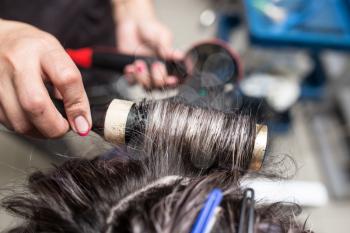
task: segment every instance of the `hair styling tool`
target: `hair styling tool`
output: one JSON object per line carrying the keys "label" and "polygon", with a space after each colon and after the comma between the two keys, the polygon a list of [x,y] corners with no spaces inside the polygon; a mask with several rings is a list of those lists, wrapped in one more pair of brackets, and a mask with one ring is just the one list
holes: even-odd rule
{"label": "hair styling tool", "polygon": [[255,216],[254,209],[255,205],[254,194],[254,190],[250,188],[249,188],[245,190],[241,208],[240,220],[239,224],[238,233],[254,233],[254,226]]}
{"label": "hair styling tool", "polygon": [[191,233],[209,233],[212,229],[214,227],[217,215],[221,201],[222,201],[223,195],[222,191],[220,189],[214,188],[208,196],[204,206],[201,210],[198,216],[192,229]]}
{"label": "hair styling tool", "polygon": [[[185,57],[181,60],[167,60],[163,61],[165,64],[169,74],[177,76],[181,80],[185,80],[188,76],[193,77],[204,74],[208,76],[215,77],[216,81],[222,84],[231,83],[235,83],[242,78],[242,66],[238,55],[224,42],[217,40],[212,40],[210,41],[204,41],[196,44],[186,52]],[[125,66],[131,64],[137,60],[143,60],[148,64],[161,60],[155,57],[139,56],[119,53],[115,48],[82,48],[77,50],[67,49],[67,52],[75,63],[82,68],[88,69],[93,68],[106,69],[122,73],[124,70]]]}
{"label": "hair styling tool", "polygon": [[[133,102],[119,99],[114,99],[111,103],[102,105],[94,105],[90,106],[93,120],[93,126],[92,130],[104,138],[109,142],[116,145],[128,144],[131,140],[141,136],[145,130],[145,125],[147,121],[147,105],[139,105]],[[257,171],[261,168],[265,155],[266,148],[268,143],[268,129],[266,125],[256,124],[256,135],[253,152],[253,156],[250,164],[249,169]],[[62,101],[53,101],[61,114],[65,115],[64,107]]]}

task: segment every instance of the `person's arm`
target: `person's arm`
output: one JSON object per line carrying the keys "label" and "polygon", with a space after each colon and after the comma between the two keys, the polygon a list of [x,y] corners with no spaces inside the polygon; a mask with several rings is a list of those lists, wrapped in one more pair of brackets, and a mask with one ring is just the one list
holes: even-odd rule
{"label": "person's arm", "polygon": [[[161,47],[171,48],[172,44],[172,34],[166,27],[159,22],[155,14],[152,0],[114,0],[114,8],[117,31],[117,46],[121,52],[128,52],[126,53],[134,52],[146,54],[155,53],[165,53],[160,51]],[[158,42],[162,43],[164,45],[159,46]],[[153,34],[157,32],[157,36]],[[160,37],[163,39],[158,39]]]}
{"label": "person's arm", "polygon": [[[157,55],[165,59],[180,59],[183,55],[172,48],[172,34],[168,28],[159,21],[156,17],[152,0],[115,0],[114,4],[117,38],[117,47],[120,52],[141,55]],[[147,88],[160,87],[177,84],[178,80],[176,77],[168,76],[166,69],[163,63],[158,62],[153,64],[150,71],[144,61],[136,61],[135,63],[126,67],[125,72],[127,75],[129,83],[136,81]]]}
{"label": "person's arm", "polygon": [[[88,100],[83,86],[81,74],[73,62],[69,57],[57,39],[51,35],[36,28],[30,25],[13,21],[4,20],[0,20],[0,122],[9,128],[21,134],[40,135],[49,138],[55,138],[64,135],[68,130],[70,125],[74,131],[82,135],[87,134],[91,127],[91,117]],[[62,116],[55,107],[50,97],[45,85],[46,81],[52,83],[58,94],[63,100],[68,119],[68,123]]]}

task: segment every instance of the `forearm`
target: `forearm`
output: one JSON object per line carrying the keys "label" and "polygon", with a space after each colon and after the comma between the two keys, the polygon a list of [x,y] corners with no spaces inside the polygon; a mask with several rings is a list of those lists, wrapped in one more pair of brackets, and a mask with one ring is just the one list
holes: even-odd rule
{"label": "forearm", "polygon": [[137,19],[141,19],[154,18],[155,14],[153,0],[113,0],[113,5],[115,18],[116,22],[117,22],[130,18]]}

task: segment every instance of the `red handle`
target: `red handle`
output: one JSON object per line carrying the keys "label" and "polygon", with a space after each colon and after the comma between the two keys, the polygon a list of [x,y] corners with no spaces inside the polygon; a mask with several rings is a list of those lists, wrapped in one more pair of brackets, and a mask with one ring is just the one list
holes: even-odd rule
{"label": "red handle", "polygon": [[93,49],[91,48],[84,48],[75,50],[72,49],[68,49],[66,50],[68,54],[77,65],[83,68],[87,68],[85,69],[91,68],[92,64]]}

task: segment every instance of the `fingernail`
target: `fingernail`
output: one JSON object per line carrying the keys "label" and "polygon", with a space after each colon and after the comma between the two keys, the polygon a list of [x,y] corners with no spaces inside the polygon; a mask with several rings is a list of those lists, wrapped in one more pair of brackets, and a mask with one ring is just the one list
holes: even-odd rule
{"label": "fingernail", "polygon": [[143,71],[143,66],[139,64],[136,66],[136,69],[138,73],[142,73]]}
{"label": "fingernail", "polygon": [[168,77],[168,79],[166,79],[166,84],[169,85],[175,85],[179,82],[178,78],[174,77]]}
{"label": "fingernail", "polygon": [[89,125],[86,119],[82,116],[77,116],[79,117],[76,117],[74,121],[77,132],[80,136],[87,136],[89,134],[90,130]]}

